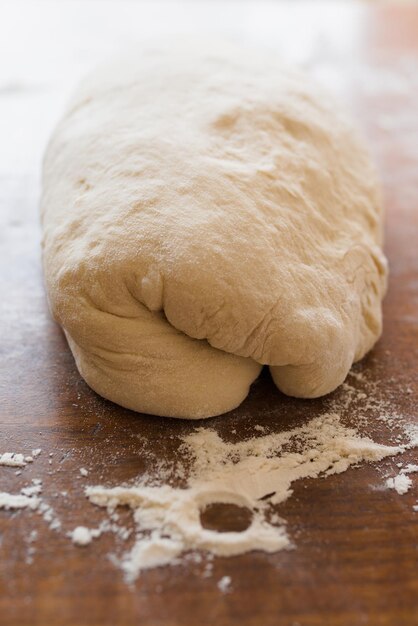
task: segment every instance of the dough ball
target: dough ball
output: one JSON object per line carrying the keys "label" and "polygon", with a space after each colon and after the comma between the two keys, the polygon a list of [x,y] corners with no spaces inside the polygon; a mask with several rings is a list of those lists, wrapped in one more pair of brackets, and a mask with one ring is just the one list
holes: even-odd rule
{"label": "dough ball", "polygon": [[332,99],[303,73],[281,65],[271,54],[218,43],[162,46],[109,63],[92,74],[80,86],[48,146],[44,164],[42,205],[44,264],[50,306],[55,319],[62,325],[82,376],[100,395],[139,412],[186,418],[200,418],[223,413],[239,405],[264,364],[269,365],[276,385],[286,394],[308,398],[330,393],[343,381],[351,365],[371,348],[381,333],[381,302],[386,286],[386,262],[382,252],[382,214],[376,175],[360,139]]}

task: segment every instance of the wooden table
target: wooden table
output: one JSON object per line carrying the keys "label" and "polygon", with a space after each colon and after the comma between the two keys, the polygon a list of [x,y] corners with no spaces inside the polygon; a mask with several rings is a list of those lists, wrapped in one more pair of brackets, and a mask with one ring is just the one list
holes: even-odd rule
{"label": "wooden table", "polygon": [[[54,533],[37,513],[0,511],[0,625],[202,626],[206,625],[281,626],[413,626],[418,624],[418,513],[412,510],[417,500],[416,486],[403,496],[383,488],[384,477],[396,469],[396,458],[376,466],[368,465],[326,479],[296,482],[294,496],[277,509],[285,519],[295,548],[272,555],[253,553],[229,559],[215,559],[212,577],[202,577],[202,565],[190,564],[145,571],[131,590],[107,555],[111,550],[120,555],[125,547],[108,533],[86,549],[75,548],[65,534],[79,524],[96,525],[105,515],[83,497],[86,483],[114,485],[144,473],[153,456],[174,459],[178,436],[194,428],[190,423],[142,416],[103,401],[81,381],[61,331],[49,318],[42,282],[37,211],[41,157],[47,137],[76,78],[105,53],[138,36],[175,31],[218,31],[262,41],[276,48],[290,60],[302,63],[346,101],[366,134],[381,170],[387,208],[387,250],[391,267],[390,289],[385,302],[385,331],[380,343],[359,367],[392,398],[393,411],[410,420],[416,417],[418,332],[418,6],[294,3],[290,6],[261,2],[176,4],[113,2],[61,2],[2,3],[0,18],[0,129],[1,361],[0,451],[29,452],[40,447],[43,453],[18,476],[13,469],[0,467],[0,490],[16,493],[33,478],[43,479],[44,496],[62,521],[62,530]],[[246,437],[254,424],[268,424],[276,430],[299,424],[323,411],[330,399],[306,402],[283,398],[265,375],[254,387],[247,401],[231,414],[206,422],[227,437],[233,428]],[[378,421],[372,428],[376,440],[386,441],[386,426]],[[230,592],[221,593],[216,583],[227,574],[232,580]],[[90,471],[87,479],[78,473],[82,465]],[[29,533],[38,530],[38,539],[30,544]],[[414,461],[413,450],[403,460]]]}

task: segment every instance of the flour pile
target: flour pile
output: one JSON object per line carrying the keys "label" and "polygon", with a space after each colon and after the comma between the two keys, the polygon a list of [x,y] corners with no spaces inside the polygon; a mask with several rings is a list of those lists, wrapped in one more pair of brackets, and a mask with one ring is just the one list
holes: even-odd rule
{"label": "flour pile", "polygon": [[[274,552],[290,546],[284,523],[272,510],[272,506],[285,501],[292,493],[292,482],[302,478],[312,478],[344,472],[351,466],[366,461],[377,461],[404,451],[408,445],[389,446],[377,444],[367,437],[361,437],[355,429],[343,426],[337,413],[328,413],[312,420],[306,425],[281,433],[255,437],[238,443],[227,443],[212,429],[200,428],[184,438],[179,452],[193,460],[186,488],[176,488],[169,485],[149,486],[146,480],[134,486],[121,486],[110,488],[100,486],[88,487],[85,492],[91,502],[113,513],[117,506],[126,505],[133,509],[137,535],[133,548],[125,554],[120,564],[128,581],[134,580],[143,569],[175,562],[186,551],[203,550],[219,556],[235,555],[254,550]],[[216,503],[226,503],[250,509],[252,521],[243,532],[220,532],[202,527],[201,514],[207,506]]]}

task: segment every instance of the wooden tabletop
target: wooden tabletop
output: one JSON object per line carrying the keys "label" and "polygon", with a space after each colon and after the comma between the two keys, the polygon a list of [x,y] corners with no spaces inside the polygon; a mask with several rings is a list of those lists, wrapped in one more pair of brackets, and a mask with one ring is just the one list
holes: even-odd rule
{"label": "wooden tabletop", "polygon": [[[81,380],[62,333],[50,319],[42,282],[38,209],[40,163],[46,140],[76,79],[105,54],[137,37],[174,32],[216,32],[258,40],[277,49],[287,59],[302,63],[346,102],[368,139],[381,172],[387,211],[387,250],[391,270],[390,285],[384,308],[384,335],[374,350],[356,369],[375,383],[399,422],[417,420],[418,305],[418,9],[417,5],[295,3],[291,5],[257,2],[194,3],[64,2],[3,2],[0,11],[0,235],[1,256],[0,345],[0,452],[13,451],[29,454],[38,447],[43,452],[17,476],[14,468],[0,467],[0,491],[17,493],[34,478],[43,479],[43,497],[61,521],[62,529],[54,532],[36,511],[0,511],[0,621],[1,625],[72,626],[204,626],[208,624],[254,626],[414,626],[418,624],[418,546],[417,477],[411,490],[403,496],[384,488],[385,476],[395,473],[397,459],[390,459],[323,479],[297,481],[293,497],[278,507],[294,547],[272,555],[256,552],[232,558],[214,558],[212,575],[203,577],[203,564],[190,563],[144,571],[133,587],[127,586],[109,554],[121,555],[127,546],[109,532],[86,548],[76,548],[65,534],[79,524],[98,525],[106,514],[89,503],[82,494],[87,484],[116,485],[151,471],[155,459],[174,460],[179,436],[192,430],[194,423],[138,415],[101,399]],[[303,423],[343,397],[340,389],[331,398],[313,401],[292,400],[281,395],[264,374],[242,406],[231,413],[205,422],[227,438],[235,428],[241,437],[250,435],[255,424],[267,425],[273,432]],[[386,423],[377,420],[368,427],[375,440],[386,443],[390,435]],[[231,576],[230,590],[222,593],[217,584],[223,576]],[[412,462],[417,458],[411,449],[401,460]],[[130,512],[122,511],[123,519],[130,525]],[[87,479],[79,473],[80,466],[89,470]],[[345,420],[355,422],[355,415],[345,415]]]}

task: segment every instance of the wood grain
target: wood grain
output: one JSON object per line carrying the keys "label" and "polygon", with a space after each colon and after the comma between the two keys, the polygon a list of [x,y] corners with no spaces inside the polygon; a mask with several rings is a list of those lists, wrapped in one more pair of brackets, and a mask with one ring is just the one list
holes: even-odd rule
{"label": "wood grain", "polygon": [[[75,548],[65,534],[79,524],[98,524],[105,516],[82,496],[85,484],[117,484],[153,470],[157,458],[176,460],[178,437],[194,427],[186,422],[140,416],[101,399],[81,381],[61,331],[49,318],[42,282],[37,211],[40,162],[45,141],[74,79],[104,52],[139,33],[187,29],[221,30],[265,40],[290,58],[302,62],[345,99],[366,134],[381,171],[387,207],[387,249],[391,269],[390,288],[384,305],[385,333],[374,351],[356,368],[377,384],[400,420],[417,421],[418,291],[418,6],[297,3],[289,6],[272,3],[197,3],[192,7],[146,3],[11,2],[2,4],[0,20],[0,58],[8,61],[0,75],[0,235],[1,257],[0,451],[28,452],[42,447],[42,454],[17,477],[13,469],[0,467],[0,490],[16,493],[33,478],[43,478],[45,499],[54,507],[63,524],[62,532],[52,532],[37,513],[0,511],[0,625],[95,626],[202,626],[210,624],[256,626],[414,626],[418,624],[418,513],[412,510],[417,500],[417,483],[404,497],[382,488],[386,476],[395,472],[397,459],[386,460],[377,467],[369,465],[322,480],[296,482],[294,496],[276,509],[285,520],[295,548],[272,555],[253,553],[229,559],[215,559],[212,577],[204,578],[202,563],[149,570],[130,589],[107,556],[111,552],[121,555],[126,546],[108,533],[85,549]],[[343,392],[318,401],[297,401],[282,396],[264,374],[244,404],[230,414],[205,422],[230,440],[251,435],[255,424],[265,425],[271,430],[289,429],[326,410]],[[388,441],[388,428],[378,420],[369,429],[377,441]],[[32,563],[27,563],[30,530],[39,531]],[[225,575],[232,577],[231,591],[222,594],[216,584]],[[89,468],[89,478],[81,477],[79,467]],[[414,462],[412,450],[402,460]],[[344,415],[348,424],[356,416]],[[127,510],[121,516],[130,524]]]}

